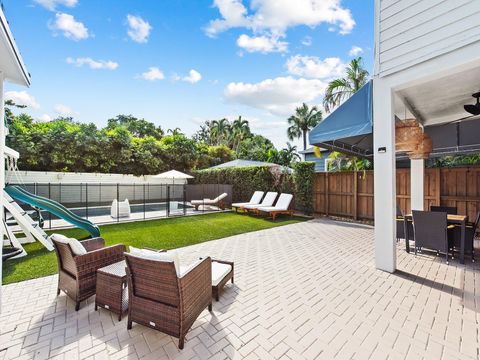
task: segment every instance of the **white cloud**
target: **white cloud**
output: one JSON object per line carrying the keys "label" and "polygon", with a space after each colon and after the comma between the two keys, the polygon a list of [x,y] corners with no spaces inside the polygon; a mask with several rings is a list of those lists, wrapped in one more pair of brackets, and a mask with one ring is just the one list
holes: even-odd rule
{"label": "white cloud", "polygon": [[85,65],[91,68],[92,69],[103,69],[114,70],[118,68],[119,64],[116,62],[109,60],[108,61],[102,60],[93,60],[93,59],[89,57],[77,58],[73,58],[69,57],[65,60],[68,64],[72,64],[78,67],[81,67]]}
{"label": "white cloud", "polygon": [[273,79],[267,79],[258,83],[245,83],[241,82],[228,84],[224,91],[226,100],[260,109],[268,110],[271,114],[281,116],[288,116],[300,105],[304,102],[310,102],[322,96],[327,83],[318,79],[306,79],[302,78],[296,79],[289,76],[287,77],[280,77]]}
{"label": "white cloud", "polygon": [[255,131],[255,130],[258,131],[274,129],[281,128],[286,126],[286,121],[284,120],[269,120],[271,121],[258,119],[259,118],[246,117],[246,118],[249,122],[250,128]]}
{"label": "white cloud", "polygon": [[306,56],[296,55],[289,58],[286,63],[287,70],[290,74],[309,78],[328,79],[334,77],[338,77],[343,75],[346,65],[338,58],[334,57],[322,59],[312,56]]}
{"label": "white cloud", "polygon": [[142,73],[141,77],[146,80],[149,81],[153,81],[162,80],[165,78],[164,74],[159,68],[155,67],[150,67],[149,70],[143,73]]}
{"label": "white cloud", "polygon": [[302,42],[301,40],[302,45],[307,46],[311,46],[312,44],[312,38],[309,36],[305,36],[302,40]]}
{"label": "white cloud", "polygon": [[69,7],[71,8],[76,6],[78,2],[78,0],[34,0],[34,2],[38,4],[51,11],[55,10],[57,6],[64,6]]}
{"label": "white cloud", "polygon": [[190,73],[186,76],[181,76],[175,75],[173,79],[176,81],[183,81],[188,82],[193,84],[199,82],[202,78],[201,74],[197,71],[194,69],[192,69],[188,72]]}
{"label": "white cloud", "polygon": [[61,104],[58,104],[54,106],[54,110],[58,115],[63,116],[71,116],[75,114],[75,112],[69,107],[65,105]]}
{"label": "white cloud", "polygon": [[49,27],[53,30],[57,30],[63,33],[65,37],[76,41],[86,39],[90,36],[87,28],[83,23],[76,20],[72,15],[64,13],[56,13],[56,17],[54,22],[49,24]]}
{"label": "white cloud", "polygon": [[286,52],[288,48],[288,43],[284,41],[280,41],[278,37],[274,36],[264,36],[266,35],[259,36],[255,36],[251,37],[245,34],[241,34],[237,40],[237,46],[251,53],[254,52],[268,53],[275,52]]}
{"label": "white cloud", "polygon": [[39,103],[36,100],[33,96],[29,94],[25,91],[9,91],[5,93],[5,99],[13,101],[15,104],[19,105],[23,105],[29,107],[33,109],[39,109],[40,107]]}
{"label": "white cloud", "polygon": [[134,41],[138,43],[147,43],[149,35],[152,29],[152,27],[149,23],[138,16],[134,16],[129,14],[127,16],[128,31],[127,32],[129,37]]}
{"label": "white cloud", "polygon": [[208,36],[214,36],[231,28],[245,27],[255,32],[269,31],[270,33],[278,35],[284,34],[288,28],[303,25],[308,26],[312,28],[323,23],[330,24],[342,34],[350,33],[355,25],[355,22],[350,10],[341,6],[341,0],[252,0],[250,3],[250,10],[246,8],[242,0],[214,0],[214,6],[218,8],[221,18],[210,21],[205,30]]}
{"label": "white cloud", "polygon": [[363,49],[360,47],[356,46],[352,46],[348,54],[349,56],[354,57],[360,55],[362,52],[363,54]]}
{"label": "white cloud", "polygon": [[43,122],[48,122],[52,120],[52,117],[51,116],[47,114],[44,114],[40,116],[37,119],[38,121]]}
{"label": "white cloud", "polygon": [[249,27],[249,21],[247,17],[248,12],[241,0],[214,0],[214,4],[218,9],[222,18],[220,19],[216,19],[211,21],[205,30],[208,36],[214,36],[219,33],[234,27]]}

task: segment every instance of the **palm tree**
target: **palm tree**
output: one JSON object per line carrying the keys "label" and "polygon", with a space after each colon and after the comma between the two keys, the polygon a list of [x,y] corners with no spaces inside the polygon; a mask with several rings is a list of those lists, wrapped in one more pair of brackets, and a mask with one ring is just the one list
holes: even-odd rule
{"label": "palm tree", "polygon": [[296,160],[300,160],[301,159],[299,154],[297,152],[297,146],[293,145],[289,142],[286,143],[287,147],[282,150],[284,151],[287,158],[287,159],[291,160],[288,162],[290,163]]}
{"label": "palm tree", "polygon": [[363,61],[361,57],[354,59],[352,59],[346,69],[346,76],[342,78],[332,80],[327,86],[323,102],[324,109],[328,113],[342,103],[356,92],[367,82],[369,74],[367,70],[363,66]]}
{"label": "palm tree", "polygon": [[307,142],[307,133],[314,127],[322,120],[322,112],[315,106],[309,108],[308,104],[303,103],[301,107],[296,108],[295,115],[290,116],[287,121],[290,126],[288,127],[287,132],[288,138],[292,141],[297,138],[303,137],[303,149],[306,150]]}
{"label": "palm tree", "polygon": [[248,120],[244,120],[240,115],[238,119],[234,120],[231,126],[232,147],[235,152],[237,152],[240,142],[246,138],[251,135],[251,133]]}
{"label": "palm tree", "polygon": [[228,120],[224,118],[225,119],[217,120],[213,120],[211,123],[211,134],[212,136],[215,140],[216,145],[226,144],[231,132],[231,126]]}
{"label": "palm tree", "polygon": [[172,136],[183,135],[183,133],[182,133],[180,128],[177,127],[173,129],[168,129],[167,132],[168,133]]}

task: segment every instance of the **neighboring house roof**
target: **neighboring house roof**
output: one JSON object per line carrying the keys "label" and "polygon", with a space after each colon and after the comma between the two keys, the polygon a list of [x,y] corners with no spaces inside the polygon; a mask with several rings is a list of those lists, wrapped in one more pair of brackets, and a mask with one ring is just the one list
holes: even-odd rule
{"label": "neighboring house roof", "polygon": [[211,169],[219,168],[238,167],[259,166],[281,166],[273,163],[257,161],[240,159],[236,159],[228,162],[211,167]]}
{"label": "neighboring house roof", "polygon": [[[314,153],[313,147],[312,147],[308,148],[309,149],[299,151],[300,154],[307,154]],[[320,146],[320,151],[323,152],[328,152],[329,150],[325,148],[321,148]]]}
{"label": "neighboring house roof", "polygon": [[30,86],[30,76],[24,64],[19,51],[16,45],[15,40],[10,30],[9,25],[3,12],[2,6],[0,9],[0,54],[3,54],[0,58],[0,70],[4,75],[5,79],[17,84],[26,86]]}

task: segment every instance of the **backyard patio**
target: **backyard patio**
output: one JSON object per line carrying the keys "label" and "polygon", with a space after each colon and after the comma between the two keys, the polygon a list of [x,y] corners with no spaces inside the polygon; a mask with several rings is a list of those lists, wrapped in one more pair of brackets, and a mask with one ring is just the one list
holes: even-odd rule
{"label": "backyard patio", "polygon": [[46,358],[65,359],[137,358],[164,359],[208,359],[249,358],[253,359],[380,358],[476,359],[479,354],[478,294],[479,266],[467,260],[466,265],[459,265],[455,259],[446,265],[443,258],[428,254],[406,254],[403,242],[398,243],[398,271],[392,274],[374,269],[373,227],[322,219],[315,220],[215,240],[180,249],[181,261],[187,263],[203,255],[235,261],[235,284],[226,286],[219,302],[214,302],[212,315],[205,310],[187,335],[184,350],[178,351],[176,339],[136,324],[128,332],[125,317],[120,323],[114,314],[102,309],[94,311],[93,297],[76,312],[72,301],[63,294],[56,298],[56,275],[3,286],[3,311],[0,317],[0,359]]}

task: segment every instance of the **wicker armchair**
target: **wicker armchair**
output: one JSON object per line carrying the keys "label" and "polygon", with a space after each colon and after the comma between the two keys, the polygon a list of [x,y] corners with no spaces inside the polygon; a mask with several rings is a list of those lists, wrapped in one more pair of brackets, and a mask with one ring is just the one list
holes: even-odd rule
{"label": "wicker armchair", "polygon": [[81,242],[87,251],[87,254],[75,256],[69,244],[52,240],[57,257],[59,274],[58,281],[57,295],[59,295],[61,290],[76,303],[75,310],[78,311],[80,307],[80,302],[94,295],[96,290],[96,271],[100,268],[114,263],[124,259],[125,246],[120,244],[108,247],[105,247],[105,243],[103,238],[92,238]]}
{"label": "wicker armchair", "polygon": [[127,276],[129,296],[128,319],[127,329],[131,329],[133,322],[161,331],[169,335],[179,338],[179,348],[183,349],[185,336],[197,318],[205,308],[212,310],[212,300],[211,261],[210,257],[202,259],[186,273],[179,277],[176,272],[174,263],[146,259],[125,253],[127,267]]}

